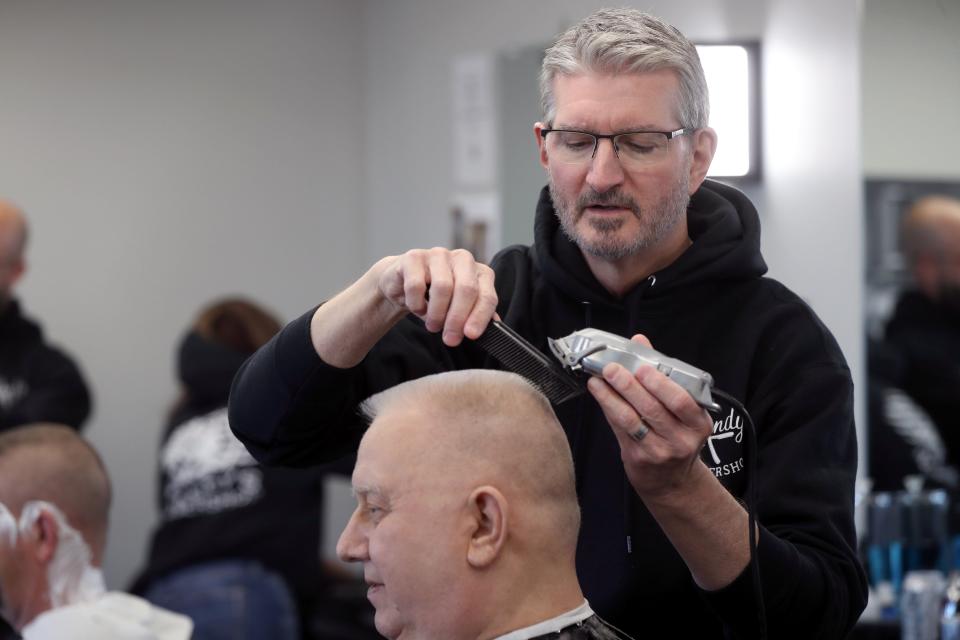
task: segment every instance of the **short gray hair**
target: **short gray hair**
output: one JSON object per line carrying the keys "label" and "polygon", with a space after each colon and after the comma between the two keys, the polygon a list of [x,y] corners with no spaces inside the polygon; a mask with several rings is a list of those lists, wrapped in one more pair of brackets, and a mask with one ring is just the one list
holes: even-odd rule
{"label": "short gray hair", "polygon": [[429,421],[443,425],[436,442],[439,447],[441,439],[460,454],[484,467],[495,466],[512,487],[534,497],[537,506],[551,510],[550,520],[537,524],[550,529],[551,546],[556,543],[572,554],[576,546],[580,520],[573,459],[568,439],[547,398],[529,382],[517,374],[498,370],[467,369],[430,375],[405,382],[370,397],[360,405],[360,414],[370,423],[398,407],[412,407],[421,413],[421,428]]}
{"label": "short gray hair", "polygon": [[677,73],[680,89],[679,117],[681,126],[699,128],[707,126],[709,117],[709,99],[706,81],[696,48],[678,29],[651,15],[630,8],[611,8],[598,10],[563,33],[545,53],[540,74],[541,107],[545,123],[552,126],[556,111],[553,82],[557,75],[574,75],[589,72],[616,73],[638,73],[669,69]]}
{"label": "short gray hair", "polygon": [[[108,522],[112,491],[107,469],[95,448],[74,429],[64,425],[49,423],[37,423],[20,426],[0,433],[0,484],[3,489],[0,499],[6,498],[8,507],[19,511],[26,502],[33,500],[48,501],[63,511],[71,524],[93,538],[87,540],[94,549],[103,549]],[[7,470],[3,464],[15,459],[19,460]],[[19,474],[9,478],[11,472]]]}

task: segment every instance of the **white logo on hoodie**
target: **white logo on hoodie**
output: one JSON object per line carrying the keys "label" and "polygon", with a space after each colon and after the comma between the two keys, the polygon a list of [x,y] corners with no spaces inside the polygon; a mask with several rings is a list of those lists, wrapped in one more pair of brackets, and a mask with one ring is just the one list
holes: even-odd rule
{"label": "white logo on hoodie", "polygon": [[29,389],[25,381],[20,379],[10,380],[4,378],[0,378],[0,409],[7,410],[27,395]]}
{"label": "white logo on hoodie", "polygon": [[164,495],[167,505],[164,516],[168,519],[214,513],[247,505],[261,497],[263,493],[262,472],[253,458],[231,431],[227,417],[227,409],[223,408],[208,414],[196,417],[176,427],[161,451],[161,466],[167,477]]}
{"label": "white logo on hoodie", "polygon": [[713,432],[707,439],[706,445],[710,458],[708,466],[713,474],[719,478],[738,473],[744,469],[742,443],[744,432],[744,424],[743,417],[735,412],[735,409],[731,407],[728,414],[721,418],[714,421]]}

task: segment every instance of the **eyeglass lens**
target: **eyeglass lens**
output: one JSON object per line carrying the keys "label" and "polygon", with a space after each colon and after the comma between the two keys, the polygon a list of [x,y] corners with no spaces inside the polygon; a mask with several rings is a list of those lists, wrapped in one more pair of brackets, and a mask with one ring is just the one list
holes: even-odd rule
{"label": "eyeglass lens", "polygon": [[[665,155],[669,144],[669,139],[661,133],[641,133],[620,134],[613,138],[615,150],[621,162],[637,165],[643,165],[655,162]],[[546,137],[547,150],[557,161],[574,164],[587,163],[593,158],[598,139],[592,134],[566,131],[550,131]]]}

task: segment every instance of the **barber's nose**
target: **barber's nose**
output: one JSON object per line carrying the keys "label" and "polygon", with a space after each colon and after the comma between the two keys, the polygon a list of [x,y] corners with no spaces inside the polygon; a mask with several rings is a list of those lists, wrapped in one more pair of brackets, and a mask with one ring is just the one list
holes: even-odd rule
{"label": "barber's nose", "polygon": [[357,522],[356,512],[354,512],[340,536],[336,546],[336,551],[337,555],[342,561],[349,562],[360,562],[367,559],[367,543],[366,536],[360,532]]}
{"label": "barber's nose", "polygon": [[586,179],[587,183],[596,191],[602,193],[622,183],[624,179],[624,172],[611,139],[600,139],[595,154],[591,161],[590,167]]}

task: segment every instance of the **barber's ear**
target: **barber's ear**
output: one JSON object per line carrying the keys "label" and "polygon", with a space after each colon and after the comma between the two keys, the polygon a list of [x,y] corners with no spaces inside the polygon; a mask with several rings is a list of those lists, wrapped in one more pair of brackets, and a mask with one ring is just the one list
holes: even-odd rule
{"label": "barber's ear", "polygon": [[704,127],[695,131],[691,137],[692,155],[689,177],[690,196],[698,189],[704,180],[714,157],[717,144],[717,134],[711,127]]}
{"label": "barber's ear", "polygon": [[28,528],[24,536],[30,555],[38,562],[45,564],[49,563],[55,555],[58,546],[59,536],[59,528],[55,517],[45,509],[40,509],[34,521]]}
{"label": "barber's ear", "polygon": [[548,159],[544,143],[545,140],[540,132],[546,127],[542,122],[535,122],[533,129],[537,146],[538,147],[540,163],[544,168],[548,168]]}
{"label": "barber's ear", "polygon": [[472,518],[471,536],[467,552],[467,561],[473,568],[484,568],[493,563],[500,553],[506,541],[508,525],[508,507],[506,499],[500,491],[490,485],[476,488],[471,494],[469,500],[469,507]]}

